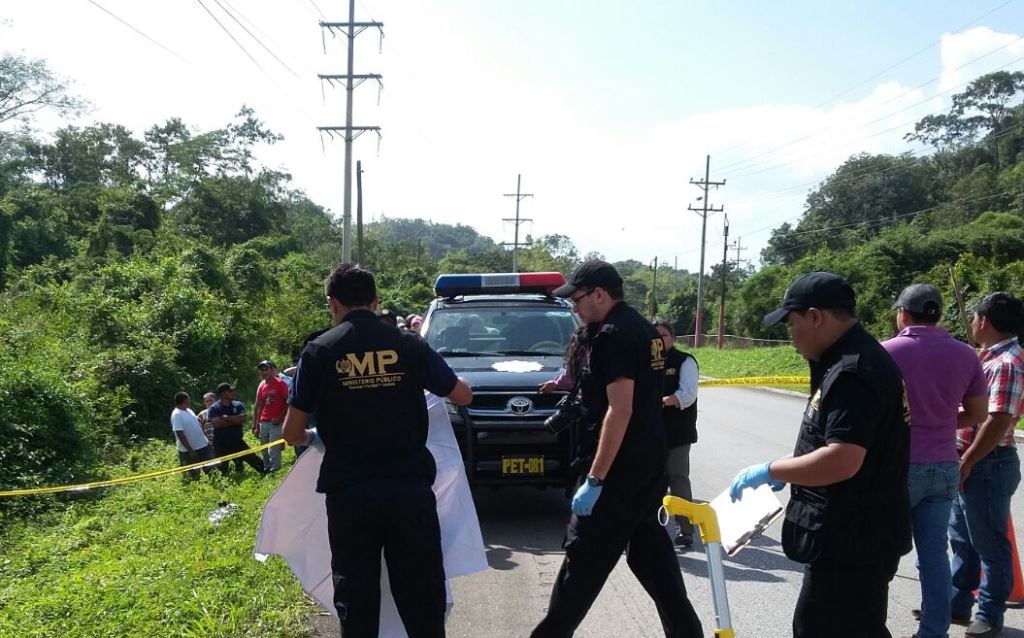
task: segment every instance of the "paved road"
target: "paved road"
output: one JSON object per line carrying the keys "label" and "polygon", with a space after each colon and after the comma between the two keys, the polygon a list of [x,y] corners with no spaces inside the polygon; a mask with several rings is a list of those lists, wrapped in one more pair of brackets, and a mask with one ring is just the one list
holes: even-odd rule
{"label": "paved road", "polygon": [[[523,490],[479,491],[477,502],[491,570],[454,581],[455,606],[448,622],[448,635],[453,638],[526,637],[545,611],[550,589],[562,557],[560,546],[568,509],[566,501],[555,491]],[[726,487],[738,468],[791,452],[804,402],[800,399],[753,389],[707,388],[700,395],[700,441],[691,453],[694,496],[709,500]],[[776,524],[766,535],[732,559],[725,560],[733,622],[739,636],[770,638],[791,636],[790,621],[801,579],[801,567],[785,558],[779,543],[780,524]],[[663,636],[655,608],[621,560],[576,636],[588,638],[639,638]],[[889,625],[894,636],[910,636],[917,627],[909,611],[919,603],[919,587],[912,554],[905,558],[891,587]],[[711,635],[713,617],[704,552],[700,549],[678,555],[690,596],[704,624],[706,635]],[[1009,610],[1005,638],[1024,638],[1024,610]],[[1014,520],[1024,523],[1024,496],[1013,499]],[[1024,539],[1024,527],[1017,525],[1017,536]],[[963,635],[957,627],[950,636]]]}

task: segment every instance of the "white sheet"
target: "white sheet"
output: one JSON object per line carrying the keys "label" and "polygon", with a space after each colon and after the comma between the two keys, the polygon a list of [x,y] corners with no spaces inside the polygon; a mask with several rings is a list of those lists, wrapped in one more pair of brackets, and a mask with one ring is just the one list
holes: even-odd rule
{"label": "white sheet", "polygon": [[[256,558],[262,561],[272,554],[283,558],[299,580],[304,590],[335,616],[324,494],[315,493],[315,485],[323,455],[311,447],[299,459],[265,506],[255,546]],[[437,464],[437,476],[433,488],[437,502],[445,572],[448,579],[485,570],[487,565],[479,524],[460,453],[443,399],[428,393],[426,397],[429,417],[428,446]],[[386,566],[382,570],[380,638],[408,638],[391,595]],[[453,603],[450,586],[447,590],[449,610]]]}

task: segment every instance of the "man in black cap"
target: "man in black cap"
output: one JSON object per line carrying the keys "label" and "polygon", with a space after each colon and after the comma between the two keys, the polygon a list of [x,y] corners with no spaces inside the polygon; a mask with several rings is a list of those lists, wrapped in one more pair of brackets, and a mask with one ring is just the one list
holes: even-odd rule
{"label": "man in black cap", "polygon": [[572,513],[564,542],[565,556],[552,591],[548,612],[532,634],[533,638],[570,637],[581,622],[625,549],[630,569],[654,600],[667,638],[703,636],[701,625],[689,601],[671,542],[656,516],[668,483],[665,468],[667,452],[662,416],[662,380],[665,363],[664,344],[651,324],[623,301],[622,280],[613,266],[597,259],[580,264],[567,283],[554,291],[555,296],[570,298],[579,317],[591,327],[591,350],[581,373],[581,395],[589,420],[600,424],[599,443],[586,479],[572,498]]}
{"label": "man in black cap", "polygon": [[[246,419],[244,404],[235,399],[235,388],[229,383],[218,384],[217,393],[219,400],[208,407],[207,418],[214,428],[214,449],[216,458],[249,449],[244,440],[243,425]],[[241,471],[245,462],[259,473],[266,474],[265,467],[261,459],[253,453],[234,459],[236,471]],[[226,474],[229,463],[224,461],[219,467]]]}
{"label": "man in black cap", "polygon": [[886,623],[889,581],[894,577],[900,557],[911,549],[907,478],[909,455],[909,417],[902,377],[893,360],[855,318],[855,295],[850,285],[837,274],[814,271],[797,279],[784,294],[782,307],[764,317],[767,327],[784,320],[788,325],[795,349],[810,362],[811,390],[794,453],[788,457],[746,468],[735,477],[730,490],[733,500],[740,499],[744,489],[767,484],[778,491],[787,483],[793,484],[782,532],[782,543],[787,557],[806,564],[803,584],[794,613],[793,630],[795,638],[890,638]]}
{"label": "man in black cap", "polygon": [[[325,494],[335,602],[344,638],[377,638],[379,631],[381,554],[386,557],[390,587],[401,619],[409,638],[443,638],[446,601],[440,530],[432,484],[436,474],[435,461],[426,445],[429,424],[424,389],[462,406],[471,403],[472,390],[423,339],[379,320],[375,312],[379,302],[373,273],[346,262],[336,267],[324,283],[330,313],[337,325],[311,340],[303,349],[295,374],[283,437],[293,445],[320,445],[325,450],[316,490]],[[306,429],[310,414],[317,416],[317,432]]]}

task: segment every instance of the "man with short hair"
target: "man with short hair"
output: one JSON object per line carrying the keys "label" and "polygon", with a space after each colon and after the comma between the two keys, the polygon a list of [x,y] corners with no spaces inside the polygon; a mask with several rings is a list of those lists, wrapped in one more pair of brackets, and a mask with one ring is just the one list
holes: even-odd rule
{"label": "man with short hair", "polygon": [[[295,374],[283,436],[292,445],[321,445],[324,451],[316,490],[325,494],[335,602],[344,638],[377,638],[379,631],[381,553],[385,554],[391,591],[409,638],[443,638],[446,601],[439,521],[432,486],[436,473],[435,461],[426,445],[429,423],[424,390],[460,405],[468,405],[473,397],[469,387],[426,342],[379,319],[375,313],[379,302],[373,273],[347,262],[334,269],[325,282],[325,293],[335,326],[312,339],[303,349]],[[311,413],[317,415],[318,431],[306,430]]]}
{"label": "man with short hair", "polygon": [[[920,622],[915,638],[947,638],[951,619],[950,594],[952,583],[948,552],[947,532],[951,509],[959,481],[959,457],[956,447],[957,420],[975,424],[986,418],[987,386],[978,357],[971,347],[952,338],[946,330],[937,326],[942,314],[942,297],[938,289],[928,284],[913,284],[902,291],[893,305],[900,334],[881,344],[896,362],[904,377],[911,417],[908,483],[914,543],[917,552],[922,605],[920,610],[914,610]],[[958,417],[961,405],[964,412]]]}
{"label": "man with short hair", "polygon": [[[175,407],[172,412],[170,418],[172,429],[175,435],[180,467],[212,459],[214,450],[205,437],[198,419],[189,406],[190,398],[186,392],[177,392],[174,397]],[[191,479],[199,479],[199,469],[194,469],[187,472]],[[203,468],[208,474],[213,468]]]}
{"label": "man with short hair", "polygon": [[590,349],[580,375],[581,397],[589,420],[600,424],[599,441],[585,480],[574,495],[564,544],[565,556],[554,584],[547,613],[530,636],[534,638],[570,638],[590,609],[624,550],[631,570],[654,601],[667,638],[695,638],[703,635],[701,624],[688,598],[671,541],[656,516],[668,486],[665,467],[667,458],[666,436],[662,419],[663,372],[666,360],[663,342],[652,325],[623,301],[622,279],[611,264],[597,259],[581,263],[566,284],[553,291],[556,296],[568,298],[582,321],[592,326]]}
{"label": "man with short hair", "polygon": [[975,342],[981,346],[980,358],[988,386],[987,415],[981,424],[961,418],[957,444],[962,453],[960,461],[960,490],[953,503],[949,532],[953,553],[952,568],[953,593],[951,613],[955,617],[970,618],[975,601],[973,591],[978,589],[978,609],[965,635],[976,637],[998,636],[1002,629],[1007,599],[1013,586],[1013,548],[1007,536],[1010,501],[1020,481],[1020,463],[1014,440],[1014,428],[1024,413],[1024,359],[1017,336],[1024,326],[1021,302],[1006,292],[996,292],[985,297],[976,307],[970,327]]}
{"label": "man with short hair", "polygon": [[855,294],[848,282],[831,272],[811,272],[796,279],[784,295],[782,307],[764,317],[766,327],[786,321],[795,348],[810,363],[811,395],[804,413],[793,455],[743,469],[735,478],[729,491],[733,500],[738,500],[745,489],[768,485],[777,490],[789,483],[793,484],[782,530],[782,546],[788,558],[806,564],[803,583],[793,616],[794,638],[891,638],[886,626],[889,582],[893,579],[901,556],[911,549],[911,526],[907,479],[909,459],[909,417],[902,377],[891,357],[855,318]]}
{"label": "man with short hair", "polygon": [[212,392],[208,392],[203,395],[204,408],[201,412],[197,414],[197,418],[210,445],[212,446],[214,441],[214,429],[208,418],[208,411],[210,406],[217,401],[217,395]]}
{"label": "man with short hair", "polygon": [[[252,433],[259,438],[261,444],[266,444],[281,438],[282,426],[287,408],[287,401],[289,386],[278,374],[275,364],[269,360],[262,360],[257,367],[262,378],[257,390],[253,418]],[[262,460],[267,471],[272,472],[281,469],[282,444],[262,451]]]}
{"label": "man with short hair", "polygon": [[[214,448],[217,458],[250,449],[245,442],[242,426],[246,419],[244,405],[235,399],[235,387],[227,382],[218,385],[217,392],[219,400],[208,408],[208,419],[215,429]],[[241,471],[244,463],[249,465],[260,474],[266,474],[265,467],[261,459],[253,453],[233,459],[236,471]],[[229,462],[223,462],[219,467],[223,472],[227,473]]]}

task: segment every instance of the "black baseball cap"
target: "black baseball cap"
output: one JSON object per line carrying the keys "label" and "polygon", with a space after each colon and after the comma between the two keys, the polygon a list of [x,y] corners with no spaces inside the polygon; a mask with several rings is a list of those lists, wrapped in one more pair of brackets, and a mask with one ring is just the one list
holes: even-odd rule
{"label": "black baseball cap", "polygon": [[267,359],[260,362],[256,367],[261,370],[265,368],[276,368],[276,366],[271,360]]}
{"label": "black baseball cap", "polygon": [[793,282],[784,294],[782,307],[766,315],[763,320],[765,326],[770,327],[784,320],[790,311],[812,308],[827,309],[842,308],[853,312],[855,308],[855,295],[853,289],[845,279],[833,273],[822,271],[815,271],[801,276]]}
{"label": "black baseball cap", "polygon": [[234,391],[235,389],[233,385],[229,383],[225,382],[217,385],[217,395],[221,395],[226,391]]}
{"label": "black baseball cap", "polygon": [[937,318],[941,315],[943,303],[940,291],[934,286],[927,284],[913,284],[904,288],[892,305],[892,309],[902,308],[912,313],[925,315],[930,318]]}
{"label": "black baseball cap", "polygon": [[554,296],[564,298],[569,297],[579,289],[584,288],[591,289],[599,287],[606,289],[622,286],[623,281],[614,266],[604,260],[587,260],[579,265],[570,276],[568,283],[556,288],[553,292]]}

